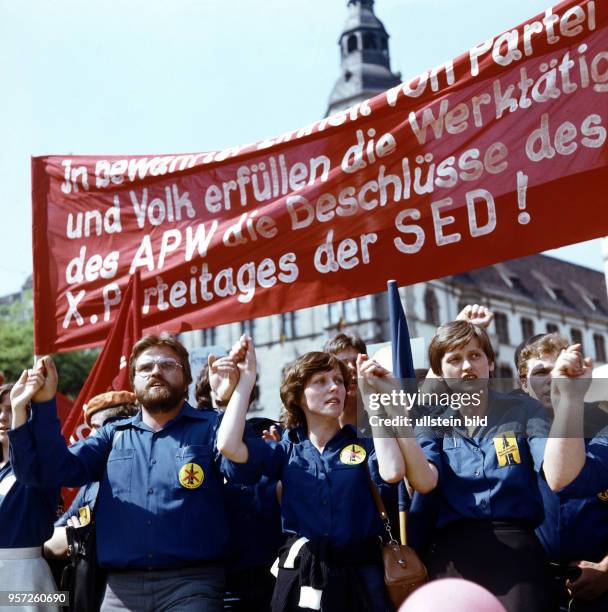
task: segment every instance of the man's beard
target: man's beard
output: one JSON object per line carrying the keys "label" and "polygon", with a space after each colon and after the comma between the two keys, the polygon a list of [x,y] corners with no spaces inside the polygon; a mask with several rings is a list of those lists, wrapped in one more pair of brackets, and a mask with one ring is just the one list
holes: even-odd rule
{"label": "man's beard", "polygon": [[[163,379],[155,378],[151,378],[144,389],[136,391],[136,396],[139,403],[150,413],[164,413],[169,412],[177,406],[185,396],[185,392],[183,388],[175,387]],[[159,384],[159,386],[150,386]]]}

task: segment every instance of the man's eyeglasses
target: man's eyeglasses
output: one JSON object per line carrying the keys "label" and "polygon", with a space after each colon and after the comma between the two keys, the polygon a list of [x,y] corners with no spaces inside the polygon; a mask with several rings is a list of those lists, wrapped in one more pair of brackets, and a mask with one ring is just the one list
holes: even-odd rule
{"label": "man's eyeglasses", "polygon": [[179,368],[183,369],[182,365],[174,359],[167,357],[158,357],[153,359],[146,359],[138,362],[135,371],[135,375],[141,378],[146,379],[150,377],[154,371],[156,365],[158,365],[160,371],[164,374],[174,374]]}

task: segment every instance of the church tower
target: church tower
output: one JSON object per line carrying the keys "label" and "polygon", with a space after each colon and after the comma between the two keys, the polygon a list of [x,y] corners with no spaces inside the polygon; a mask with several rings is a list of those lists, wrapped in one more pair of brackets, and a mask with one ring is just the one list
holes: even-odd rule
{"label": "church tower", "polygon": [[400,75],[391,72],[388,42],[389,36],[383,24],[374,13],[374,0],[348,0],[347,5],[349,13],[339,40],[341,63],[341,73],[331,93],[326,116],[338,110],[350,107],[357,102],[374,96],[400,83]]}

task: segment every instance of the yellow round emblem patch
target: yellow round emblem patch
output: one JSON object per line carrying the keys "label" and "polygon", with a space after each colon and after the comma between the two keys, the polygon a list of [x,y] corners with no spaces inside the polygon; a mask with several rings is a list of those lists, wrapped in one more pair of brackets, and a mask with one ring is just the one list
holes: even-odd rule
{"label": "yellow round emblem patch", "polygon": [[340,461],[345,464],[354,465],[360,464],[364,461],[366,457],[366,453],[365,449],[361,446],[356,444],[351,444],[346,447],[341,451],[340,456]]}
{"label": "yellow round emblem patch", "polygon": [[179,470],[179,482],[184,488],[191,489],[196,489],[202,485],[204,478],[204,473],[202,467],[195,463],[187,463]]}
{"label": "yellow round emblem patch", "polygon": [[601,501],[606,502],[608,501],[608,489],[597,494],[597,496]]}

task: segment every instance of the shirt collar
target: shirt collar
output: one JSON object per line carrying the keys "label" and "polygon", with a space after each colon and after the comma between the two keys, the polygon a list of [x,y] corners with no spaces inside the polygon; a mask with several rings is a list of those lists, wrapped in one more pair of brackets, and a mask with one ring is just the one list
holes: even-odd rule
{"label": "shirt collar", "polygon": [[[191,418],[199,420],[209,420],[213,416],[215,417],[217,413],[212,410],[198,410],[194,408],[186,401],[185,401],[179,413],[163,427],[163,430],[184,418]],[[120,428],[132,426],[147,430],[150,429],[143,423],[142,416],[142,411],[140,410],[136,415],[118,423],[116,428]]]}
{"label": "shirt collar", "polygon": [[[359,438],[355,427],[349,424],[342,427],[327,444],[325,448],[331,448],[349,443]],[[304,427],[298,427],[290,430],[286,430],[286,438],[293,443],[313,444],[309,440],[307,429]]]}

